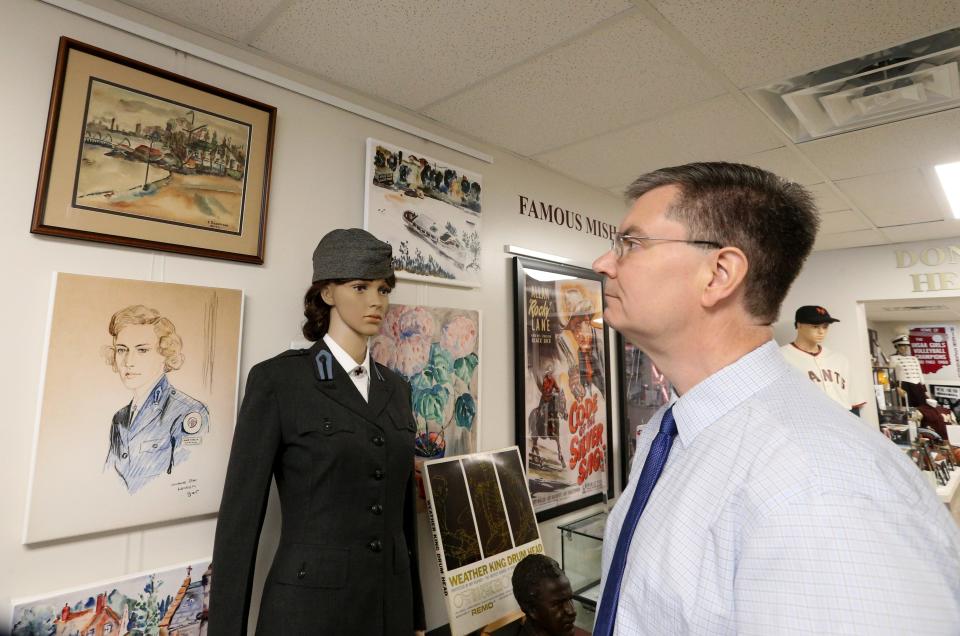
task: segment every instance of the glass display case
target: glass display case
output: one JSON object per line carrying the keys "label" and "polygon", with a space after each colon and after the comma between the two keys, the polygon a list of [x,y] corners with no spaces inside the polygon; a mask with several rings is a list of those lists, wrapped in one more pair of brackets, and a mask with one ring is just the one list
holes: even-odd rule
{"label": "glass display case", "polygon": [[595,610],[599,597],[601,568],[602,546],[607,513],[601,512],[557,527],[561,533],[561,565],[569,580],[574,593],[574,598],[590,610]]}

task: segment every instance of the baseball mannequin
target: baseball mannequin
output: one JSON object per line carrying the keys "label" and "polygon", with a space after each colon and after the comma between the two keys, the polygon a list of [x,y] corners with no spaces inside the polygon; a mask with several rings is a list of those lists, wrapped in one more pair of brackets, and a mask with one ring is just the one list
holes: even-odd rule
{"label": "baseball mannequin", "polygon": [[[894,370],[901,389],[905,391],[909,406],[920,407],[924,401],[914,396],[920,395],[925,397],[926,390],[923,386],[924,382],[919,359],[912,355],[909,337],[907,334],[900,334],[891,341],[896,349],[896,354],[890,356],[889,361]],[[910,385],[918,385],[922,388],[918,393],[911,390]]]}
{"label": "baseball mannequin", "polygon": [[290,350],[251,368],[237,423],[216,532],[208,634],[212,636],[245,635],[260,532],[272,478],[276,480],[281,505],[282,534],[263,592],[256,634],[289,636],[335,634],[410,636],[425,628],[416,550],[416,520],[413,484],[415,423],[410,408],[410,387],[396,374],[371,360],[366,339],[378,333],[394,283],[390,246],[361,229],[330,231],[320,242],[313,255],[313,283],[306,295],[304,337],[316,343],[309,349]]}
{"label": "baseball mannequin", "polygon": [[854,403],[849,396],[849,362],[841,353],[827,349],[822,345],[831,324],[840,321],[832,317],[824,307],[808,305],[799,307],[796,311],[794,324],[797,331],[794,341],[781,347],[781,351],[788,362],[795,367],[819,387],[830,397],[846,409],[858,414],[864,402]]}

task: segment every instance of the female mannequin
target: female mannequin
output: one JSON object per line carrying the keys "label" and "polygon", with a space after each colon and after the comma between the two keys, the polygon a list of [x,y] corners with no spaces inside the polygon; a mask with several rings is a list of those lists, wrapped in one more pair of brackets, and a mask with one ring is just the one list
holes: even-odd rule
{"label": "female mannequin", "polygon": [[370,360],[366,340],[378,332],[394,282],[390,247],[363,230],[351,229],[327,233],[313,253],[314,283],[306,294],[304,336],[316,343],[308,350],[292,350],[252,367],[234,437],[215,539],[209,622],[209,636],[245,635],[259,537],[272,475],[276,478],[283,522],[279,546],[263,591],[256,633],[276,635],[336,634],[409,636],[425,626],[417,563],[413,481],[415,424],[410,408],[409,388],[399,376]]}

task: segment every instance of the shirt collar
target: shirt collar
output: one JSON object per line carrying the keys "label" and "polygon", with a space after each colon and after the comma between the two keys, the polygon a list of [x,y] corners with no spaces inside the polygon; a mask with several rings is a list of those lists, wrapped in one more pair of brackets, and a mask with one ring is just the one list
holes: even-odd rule
{"label": "shirt collar", "polygon": [[136,404],[136,397],[132,402],[135,408],[141,411],[144,406],[155,406],[161,401],[164,392],[168,388],[169,384],[166,374],[162,373],[160,378],[143,400],[143,404]]}
{"label": "shirt collar", "polygon": [[364,359],[361,364],[357,364],[351,356],[327,333],[323,336],[323,340],[341,367],[349,374],[358,367],[363,367],[366,373],[369,374],[370,368],[370,363],[369,346],[367,346]]}
{"label": "shirt collar", "polygon": [[734,362],[709,376],[677,399],[673,404],[679,439],[685,448],[692,444],[696,437],[712,423],[719,420],[741,403],[788,372],[791,368],[783,357],[776,342],[771,340],[746,354]]}

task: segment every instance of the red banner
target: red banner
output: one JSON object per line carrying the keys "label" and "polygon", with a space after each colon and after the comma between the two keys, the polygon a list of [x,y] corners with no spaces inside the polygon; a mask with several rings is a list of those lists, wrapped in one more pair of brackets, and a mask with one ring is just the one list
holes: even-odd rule
{"label": "red banner", "polygon": [[916,327],[910,329],[909,336],[912,354],[919,360],[922,374],[935,373],[940,369],[951,365],[951,358],[948,344],[947,327]]}

